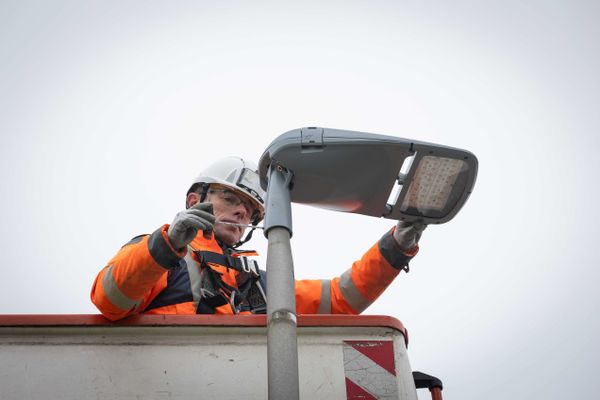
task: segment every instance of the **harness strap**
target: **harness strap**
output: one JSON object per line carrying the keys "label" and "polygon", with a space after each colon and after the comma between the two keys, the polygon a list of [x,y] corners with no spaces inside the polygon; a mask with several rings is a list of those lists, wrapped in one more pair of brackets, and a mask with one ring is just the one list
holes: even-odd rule
{"label": "harness strap", "polygon": [[259,269],[258,264],[255,260],[249,259],[243,255],[239,255],[236,257],[230,254],[223,254],[207,251],[195,251],[195,252],[201,264],[210,263],[224,266],[238,271],[247,273],[255,277],[259,277]]}
{"label": "harness strap", "polygon": [[[224,254],[208,251],[194,250],[202,268],[202,278],[201,298],[197,307],[197,314],[213,314],[215,308],[229,303],[235,314],[247,310],[256,313],[266,313],[266,297],[260,282],[260,271],[257,262],[237,252],[228,252]],[[237,281],[238,289],[232,287],[224,282],[220,273],[212,269],[207,263],[216,264],[243,273],[237,277],[244,278]],[[245,253],[255,255],[254,251]]]}

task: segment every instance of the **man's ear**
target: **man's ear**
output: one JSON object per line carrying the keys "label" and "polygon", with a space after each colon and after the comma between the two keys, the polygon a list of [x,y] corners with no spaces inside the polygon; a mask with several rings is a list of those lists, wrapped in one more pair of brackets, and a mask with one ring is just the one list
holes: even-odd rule
{"label": "man's ear", "polygon": [[196,204],[200,202],[200,194],[193,192],[192,192],[188,194],[186,200],[186,209],[191,207]]}

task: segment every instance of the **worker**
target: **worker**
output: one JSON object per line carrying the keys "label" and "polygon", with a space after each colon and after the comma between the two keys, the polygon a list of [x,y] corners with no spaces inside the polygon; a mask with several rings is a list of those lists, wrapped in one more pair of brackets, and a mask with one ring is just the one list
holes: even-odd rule
{"label": "worker", "polygon": [[[253,314],[266,312],[266,272],[260,269],[252,256],[257,256],[256,252],[239,250],[239,246],[250,239],[253,228],[242,241],[247,226],[256,226],[263,218],[265,193],[260,185],[256,165],[250,161],[235,157],[228,157],[211,165],[195,179],[186,195],[186,209],[176,214],[171,224],[164,225],[151,234],[134,237],[129,243],[125,244],[99,273],[92,287],[91,299],[106,318],[116,320],[138,313],[153,314]],[[403,269],[408,271],[408,263],[418,252],[418,242],[425,225],[400,221],[346,271],[332,280],[295,280],[297,314],[358,314],[367,308],[385,289]]]}

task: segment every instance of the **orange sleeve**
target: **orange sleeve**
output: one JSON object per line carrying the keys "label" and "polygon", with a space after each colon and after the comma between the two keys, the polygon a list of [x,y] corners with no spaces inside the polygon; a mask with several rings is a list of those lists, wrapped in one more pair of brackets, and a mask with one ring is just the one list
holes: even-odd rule
{"label": "orange sleeve", "polygon": [[296,281],[296,307],[298,313],[358,314],[362,312],[377,299],[418,251],[418,246],[406,252],[399,249],[392,235],[393,229],[388,232],[343,274],[330,280]]}
{"label": "orange sleeve", "polygon": [[317,314],[317,312],[321,298],[321,280],[298,280],[295,282],[296,310],[297,314]]}
{"label": "orange sleeve", "polygon": [[91,299],[104,316],[112,320],[120,319],[140,311],[165,287],[168,270],[178,264],[181,258],[185,255],[186,251],[178,252],[169,243],[166,233],[168,226],[167,224],[150,235],[140,236],[135,238],[127,244],[111,259],[106,267],[102,269],[96,278],[91,291]]}

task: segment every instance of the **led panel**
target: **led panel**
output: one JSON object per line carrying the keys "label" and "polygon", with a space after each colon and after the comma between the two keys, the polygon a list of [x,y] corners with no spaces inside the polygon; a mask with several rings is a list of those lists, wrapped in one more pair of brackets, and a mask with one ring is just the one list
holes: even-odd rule
{"label": "led panel", "polygon": [[416,210],[419,214],[426,215],[433,213],[442,213],[450,208],[454,205],[452,197],[453,191],[460,173],[467,170],[467,164],[463,160],[444,157],[428,156],[424,156],[419,162],[400,207],[401,212],[410,212],[410,210]]}

